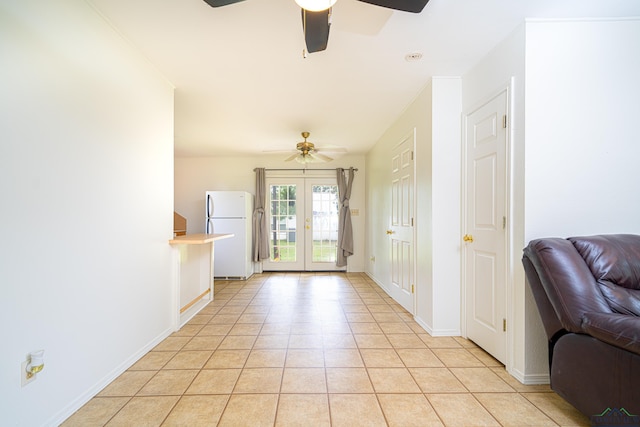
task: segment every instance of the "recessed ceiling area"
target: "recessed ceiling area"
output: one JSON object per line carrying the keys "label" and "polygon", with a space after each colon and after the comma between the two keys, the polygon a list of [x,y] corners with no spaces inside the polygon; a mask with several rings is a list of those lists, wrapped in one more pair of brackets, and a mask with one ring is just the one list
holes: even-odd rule
{"label": "recessed ceiling area", "polygon": [[[366,153],[433,76],[461,76],[527,18],[577,18],[631,16],[640,15],[640,1],[634,0],[481,0],[430,0],[421,14],[394,11],[354,0],[338,0],[332,10],[332,22],[327,50],[305,56],[300,9],[294,0],[249,0],[219,8],[212,8],[202,0],[88,0],[115,28],[175,86],[175,152],[178,157],[258,154],[268,150],[291,149],[303,129],[312,132],[314,144],[345,147],[349,153]],[[422,59],[408,61],[406,56],[422,53]]]}

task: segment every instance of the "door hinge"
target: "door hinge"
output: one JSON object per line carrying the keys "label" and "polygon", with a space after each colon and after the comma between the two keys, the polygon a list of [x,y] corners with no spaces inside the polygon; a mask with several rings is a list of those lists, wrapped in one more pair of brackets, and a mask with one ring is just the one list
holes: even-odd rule
{"label": "door hinge", "polygon": [[502,126],[503,128],[507,128],[507,115],[503,115]]}
{"label": "door hinge", "polygon": [[415,152],[411,151],[411,160],[414,160],[414,153]]}
{"label": "door hinge", "polygon": [[411,225],[413,228],[414,224],[414,218],[411,218]]}
{"label": "door hinge", "polygon": [[505,318],[503,318],[503,332],[506,332],[507,328],[507,322]]}
{"label": "door hinge", "polygon": [[412,294],[415,293],[415,286],[413,283],[411,286],[411,292]]}
{"label": "door hinge", "polygon": [[502,225],[503,231],[506,227],[506,216],[503,216],[502,221]]}

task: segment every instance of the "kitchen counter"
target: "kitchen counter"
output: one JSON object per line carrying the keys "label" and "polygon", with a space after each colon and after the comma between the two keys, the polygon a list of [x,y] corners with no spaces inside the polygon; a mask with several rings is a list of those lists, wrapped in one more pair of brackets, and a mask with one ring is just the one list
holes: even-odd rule
{"label": "kitchen counter", "polygon": [[223,239],[235,237],[233,234],[188,234],[175,237],[168,242],[172,247],[173,257],[173,306],[173,320],[174,330],[178,330],[210,302],[214,299],[214,242]]}

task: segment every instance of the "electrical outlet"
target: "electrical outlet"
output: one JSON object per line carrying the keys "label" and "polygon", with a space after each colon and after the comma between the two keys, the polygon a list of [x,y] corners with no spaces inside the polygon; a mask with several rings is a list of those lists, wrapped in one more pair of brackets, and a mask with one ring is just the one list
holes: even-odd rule
{"label": "electrical outlet", "polygon": [[27,366],[30,362],[30,360],[26,360],[22,362],[21,367],[21,386],[24,387],[28,384],[36,379],[37,375],[35,374],[33,375],[29,378],[27,378],[27,374],[26,370]]}

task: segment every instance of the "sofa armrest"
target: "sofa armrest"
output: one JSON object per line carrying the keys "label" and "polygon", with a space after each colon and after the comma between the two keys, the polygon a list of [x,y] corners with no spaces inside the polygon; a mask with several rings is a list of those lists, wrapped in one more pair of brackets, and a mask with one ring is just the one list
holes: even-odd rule
{"label": "sofa armrest", "polygon": [[621,348],[640,355],[640,317],[625,315],[614,313],[598,313],[590,312],[583,315],[582,327],[584,332],[613,346]]}

